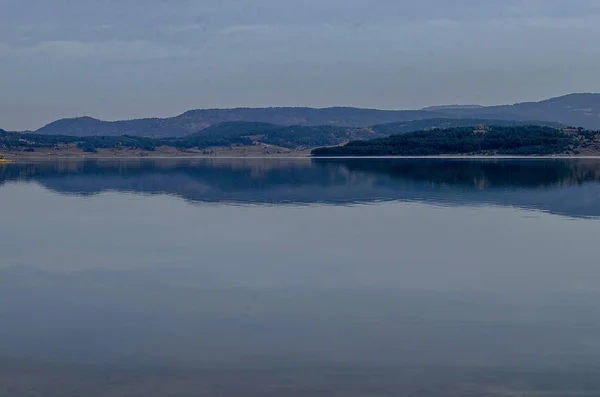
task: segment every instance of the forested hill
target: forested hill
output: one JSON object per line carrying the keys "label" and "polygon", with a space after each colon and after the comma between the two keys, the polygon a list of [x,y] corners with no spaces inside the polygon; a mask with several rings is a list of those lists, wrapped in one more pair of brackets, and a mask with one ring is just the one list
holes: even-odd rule
{"label": "forested hill", "polygon": [[301,107],[248,108],[226,109],[204,109],[188,111],[178,116],[167,118],[149,118],[118,121],[105,121],[87,117],[82,117],[58,120],[38,129],[36,133],[48,135],[90,136],[118,136],[125,135],[157,138],[174,137],[182,137],[221,123],[238,121],[268,123],[283,126],[313,126],[329,125],[339,127],[363,128],[375,125],[439,118],[458,119],[478,119],[513,120],[530,122],[548,122],[600,130],[600,94],[572,94],[542,101],[499,106],[443,106],[426,108],[421,110],[385,110],[336,107],[321,109]]}
{"label": "forested hill", "polygon": [[435,112],[442,113],[445,117],[460,118],[479,118],[528,121],[535,120],[540,120],[596,130],[600,129],[600,93],[580,93],[566,95],[537,102],[527,102],[510,105],[493,106],[474,108],[452,108],[448,109],[438,108]]}
{"label": "forested hill", "polygon": [[98,149],[131,149],[151,151],[158,147],[171,147],[179,150],[198,149],[236,145],[248,146],[258,143],[292,149],[339,145],[348,141],[386,137],[392,134],[398,134],[426,129],[433,129],[451,126],[463,126],[488,125],[497,123],[507,125],[522,125],[522,122],[470,119],[461,120],[445,119],[432,119],[380,125],[367,128],[360,128],[329,126],[282,126],[259,122],[227,122],[212,126],[184,137],[174,138],[151,138],[127,135],[117,136],[89,136],[85,137],[28,133],[0,132],[0,149],[11,151],[33,151],[44,148],[63,148],[67,146],[78,148],[88,152],[94,152]]}
{"label": "forested hill", "polygon": [[343,146],[313,149],[312,156],[420,156],[443,155],[523,155],[586,154],[599,153],[600,145],[600,133],[581,129],[558,129],[541,126],[482,126],[478,127],[462,127],[443,129],[431,131],[420,131],[371,140],[359,141],[353,141]]}
{"label": "forested hill", "polygon": [[202,149],[213,147],[246,146],[257,144],[271,145],[288,149],[309,148],[328,145],[338,145],[352,140],[373,138],[383,136],[367,128],[361,129],[331,126],[280,126],[264,123],[254,123],[235,122],[219,124],[201,132],[178,138],[163,138],[159,139],[126,135],[120,136],[93,136],[85,137],[28,133],[0,132],[0,150],[9,151],[24,151],[29,152],[41,149],[80,149],[84,151],[93,153],[100,149],[131,149],[147,151],[153,151],[159,147],[167,147],[179,150]]}
{"label": "forested hill", "polygon": [[489,126],[523,126],[536,125],[550,127],[559,129],[566,126],[554,122],[536,121],[518,121],[512,120],[482,119],[466,118],[462,119],[440,118],[417,120],[406,122],[401,122],[378,125],[372,127],[373,131],[378,134],[387,136],[412,132],[422,131],[434,129],[443,129],[461,127],[467,127],[484,125]]}
{"label": "forested hill", "polygon": [[50,135],[91,136],[117,136],[122,135],[141,136],[157,138],[174,137],[182,137],[225,122],[244,122],[267,123],[282,126],[319,126],[326,125],[358,128],[393,122],[425,119],[440,116],[434,112],[417,110],[413,111],[392,111],[371,109],[343,108],[339,107],[322,109],[306,108],[251,108],[229,109],[205,109],[189,111],[175,117],[167,118],[150,118],[108,122],[88,117],[82,117],[55,121],[35,131],[36,133]]}
{"label": "forested hill", "polygon": [[[598,138],[600,134],[583,129],[555,128],[544,126],[521,125],[517,122],[490,126],[484,123],[490,120],[443,120],[434,120],[376,126],[367,128],[358,128],[327,126],[281,126],[265,123],[251,123],[241,122],[223,123],[181,138],[164,138],[160,139],[125,135],[121,136],[77,137],[73,136],[20,133],[0,131],[0,150],[11,152],[31,152],[40,149],[77,149],[92,153],[100,149],[154,151],[157,147],[180,151],[191,151],[214,147],[265,145],[293,150],[320,147],[326,147],[312,151],[315,156],[365,156],[398,155],[481,154],[539,155],[550,154],[600,154]],[[449,124],[471,124],[452,128],[439,128]],[[414,131],[416,127],[427,127],[427,130]]]}

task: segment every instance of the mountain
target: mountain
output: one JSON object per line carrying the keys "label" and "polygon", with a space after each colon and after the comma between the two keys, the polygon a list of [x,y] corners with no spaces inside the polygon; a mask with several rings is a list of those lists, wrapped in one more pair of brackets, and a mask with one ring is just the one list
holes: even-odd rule
{"label": "mountain", "polygon": [[[187,139],[198,137],[215,137],[252,136],[261,136],[261,141],[272,144],[277,143],[264,141],[277,136],[284,138],[303,138],[311,136],[326,135],[339,138],[338,141],[362,139],[367,139],[411,132],[460,127],[473,127],[481,125],[492,126],[525,126],[531,124],[556,128],[564,128],[562,124],[540,121],[533,122],[487,119],[466,119],[435,118],[382,124],[361,128],[325,125],[317,126],[304,126],[300,125],[290,126],[284,126],[261,122],[246,122],[242,121],[226,122],[214,125],[193,134],[186,136]],[[336,143],[330,140],[330,144]]]}
{"label": "mountain", "polygon": [[189,135],[188,137],[191,138],[201,136],[223,136],[246,135],[252,135],[265,134],[266,132],[282,127],[275,124],[260,122],[233,121],[231,122],[225,122],[213,125],[195,133]]}
{"label": "mountain", "polygon": [[583,129],[573,130],[562,130],[541,126],[530,125],[501,127],[496,126],[462,127],[443,129],[432,131],[419,131],[370,140],[353,141],[343,146],[327,147],[319,148],[312,151],[312,156],[428,156],[451,155],[549,155],[566,154],[570,155],[581,154],[583,150],[598,152],[597,134]]}
{"label": "mountain", "polygon": [[538,102],[531,102],[509,105],[482,107],[475,105],[459,106],[461,105],[439,106],[422,110],[382,110],[345,107],[336,107],[320,109],[301,107],[214,109],[192,110],[171,118],[151,118],[108,122],[86,117],[58,120],[34,131],[39,134],[56,135],[89,136],[94,135],[113,136],[122,135],[143,136],[156,138],[185,136],[224,122],[240,121],[266,123],[284,126],[296,125],[301,126],[317,126],[326,125],[351,127],[356,128],[382,124],[439,118],[458,119],[466,118],[475,119],[492,119],[508,121],[549,122],[591,129],[600,129],[600,94],[573,94]]}
{"label": "mountain", "polygon": [[[463,127],[479,128],[483,125],[494,126],[524,127],[527,122],[479,119],[428,119],[378,125],[372,127],[358,128],[327,125],[317,126],[284,126],[261,122],[248,122],[240,121],[219,123],[198,132],[181,137],[156,138],[128,135],[110,136],[85,136],[53,135],[34,133],[9,133],[0,131],[0,149],[14,152],[25,151],[30,152],[51,149],[60,151],[78,149],[95,154],[99,149],[120,150],[136,150],[153,151],[157,148],[170,148],[176,150],[202,150],[213,147],[251,146],[257,143],[289,149],[302,149],[326,146],[335,146],[357,140],[368,140],[419,131],[426,132],[450,128]],[[563,126],[552,123],[538,122],[537,125],[558,128]]]}
{"label": "mountain", "polygon": [[519,121],[509,120],[487,119],[459,118],[460,119],[444,118],[435,118],[433,119],[417,120],[406,122],[401,122],[378,125],[371,127],[376,134],[387,136],[436,129],[444,129],[462,127],[472,127],[481,125],[502,127],[534,125],[543,126],[554,128],[562,128],[566,126],[558,123],[541,121]]}
{"label": "mountain", "polygon": [[304,108],[249,108],[192,110],[175,117],[162,119],[154,118],[107,122],[88,117],[62,119],[49,124],[35,131],[37,134],[54,135],[87,136],[95,135],[108,136],[127,135],[159,138],[168,137],[182,137],[221,123],[237,121],[268,123],[283,126],[297,125],[302,126],[317,126],[326,125],[350,127],[365,127],[377,124],[431,118],[436,116],[434,112],[420,111],[396,111],[337,107],[324,109]]}
{"label": "mountain", "polygon": [[86,152],[95,153],[100,149],[119,150],[134,150],[153,151],[159,147],[177,150],[198,150],[214,147],[251,146],[257,143],[291,149],[302,149],[323,146],[333,146],[354,140],[369,139],[386,136],[377,133],[370,128],[354,128],[328,125],[320,126],[283,126],[266,123],[237,121],[221,123],[207,128],[199,132],[182,137],[154,138],[128,135],[110,136],[87,136],[53,135],[34,133],[0,133],[0,149],[15,152],[25,151],[30,152],[41,150],[54,149],[53,151],[80,149]]}
{"label": "mountain", "polygon": [[104,121],[88,117],[78,117],[80,118],[63,119],[53,122],[35,131],[36,134],[53,135],[65,135],[82,137],[89,136],[118,136],[125,135],[155,137],[156,138],[173,136],[171,137],[177,137],[187,135],[200,129],[200,126],[187,124],[185,120],[180,120],[176,117],[163,119],[155,118],[138,119],[122,121]]}
{"label": "mountain", "polygon": [[437,109],[437,113],[443,113],[447,117],[456,118],[471,117],[509,120],[532,121],[537,120],[553,122],[596,130],[600,128],[600,94],[572,94],[537,102],[528,102],[506,105],[469,109],[470,108]]}
{"label": "mountain", "polygon": [[431,106],[421,109],[422,110],[429,111],[448,110],[452,110],[456,109],[460,110],[469,109],[479,109],[485,107],[481,105],[442,105],[440,106]]}

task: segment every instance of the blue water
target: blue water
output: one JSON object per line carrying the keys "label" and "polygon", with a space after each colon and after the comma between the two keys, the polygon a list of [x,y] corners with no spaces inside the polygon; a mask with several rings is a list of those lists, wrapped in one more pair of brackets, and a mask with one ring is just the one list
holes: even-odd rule
{"label": "blue water", "polygon": [[[590,370],[600,365],[600,247],[600,161],[588,160],[397,160],[218,159],[212,160],[95,160],[11,164],[0,166],[0,369],[19,372],[0,381],[21,393],[23,383],[45,395],[66,393],[55,384],[74,384],[86,395],[131,395],[143,389],[143,395],[192,395],[198,388],[190,371],[265,371],[262,377],[236,375],[237,382],[220,372],[206,379],[224,378],[224,395],[236,395],[235,390],[261,390],[262,395],[302,395],[300,385],[316,392],[340,392],[352,380],[367,395],[377,395],[386,383],[394,393],[407,391],[405,384],[393,386],[393,368],[428,368],[454,386],[466,380],[439,375],[488,368],[516,373],[501,379],[504,383],[528,373]],[[170,375],[153,387],[139,383],[159,369]],[[119,375],[131,390],[101,380]],[[285,393],[270,389],[273,383],[289,382]],[[325,369],[335,372],[334,380],[315,377]],[[187,381],[174,387],[172,377],[188,375]],[[572,391],[581,386],[579,378],[567,384]],[[361,380],[350,373],[357,371],[372,376]],[[88,371],[73,378],[73,368]],[[522,382],[512,388],[535,388]]]}

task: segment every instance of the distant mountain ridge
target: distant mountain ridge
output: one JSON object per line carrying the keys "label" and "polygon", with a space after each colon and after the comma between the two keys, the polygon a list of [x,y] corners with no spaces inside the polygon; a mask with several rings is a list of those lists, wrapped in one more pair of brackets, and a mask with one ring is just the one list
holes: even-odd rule
{"label": "distant mountain ridge", "polygon": [[422,109],[420,110],[431,111],[445,110],[466,109],[479,109],[484,107],[486,106],[478,105],[441,105],[439,106],[430,106]]}
{"label": "distant mountain ridge", "polygon": [[525,102],[512,105],[503,105],[469,109],[438,109],[437,112],[453,118],[473,117],[482,118],[491,118],[507,120],[536,120],[560,123],[566,125],[596,130],[600,129],[600,94],[594,93],[584,93],[582,94],[571,94],[536,102]]}
{"label": "distant mountain ridge", "polygon": [[151,118],[117,121],[103,121],[88,117],[57,120],[35,131],[39,134],[54,135],[89,136],[114,136],[127,135],[159,138],[170,137],[180,137],[201,131],[211,126],[225,122],[239,121],[269,123],[284,126],[296,125],[301,126],[317,126],[326,125],[358,128],[384,124],[438,118],[460,119],[464,118],[521,121],[549,122],[591,129],[600,129],[600,94],[572,94],[537,102],[527,102],[508,105],[481,107],[477,105],[462,106],[458,105],[437,106],[420,110],[383,110],[346,107],[336,107],[319,109],[303,107],[243,108],[227,109],[208,109],[190,110],[178,116],[169,118]]}
{"label": "distant mountain ridge", "polygon": [[158,138],[171,137],[180,137],[192,134],[218,124],[237,121],[266,123],[284,126],[296,125],[301,126],[318,126],[327,125],[345,127],[366,127],[371,125],[431,118],[435,113],[423,111],[394,111],[352,108],[328,108],[324,109],[302,108],[238,108],[236,109],[210,109],[189,111],[175,117],[162,119],[156,118],[139,119],[107,122],[88,117],[62,119],[51,123],[35,131],[36,134],[55,135],[86,136],[118,136],[122,135],[143,136]]}

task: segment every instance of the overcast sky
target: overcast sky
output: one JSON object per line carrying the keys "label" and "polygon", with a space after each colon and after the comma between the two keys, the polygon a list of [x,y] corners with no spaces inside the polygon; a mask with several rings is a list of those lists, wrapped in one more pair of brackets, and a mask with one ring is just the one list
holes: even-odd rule
{"label": "overcast sky", "polygon": [[440,104],[498,104],[540,99],[572,92],[600,92],[600,0],[19,0],[0,0],[0,127],[7,129],[34,129],[58,118],[86,115],[109,120],[154,116],[173,116],[192,108],[252,106],[325,106],[340,105],[379,108],[416,108]]}

